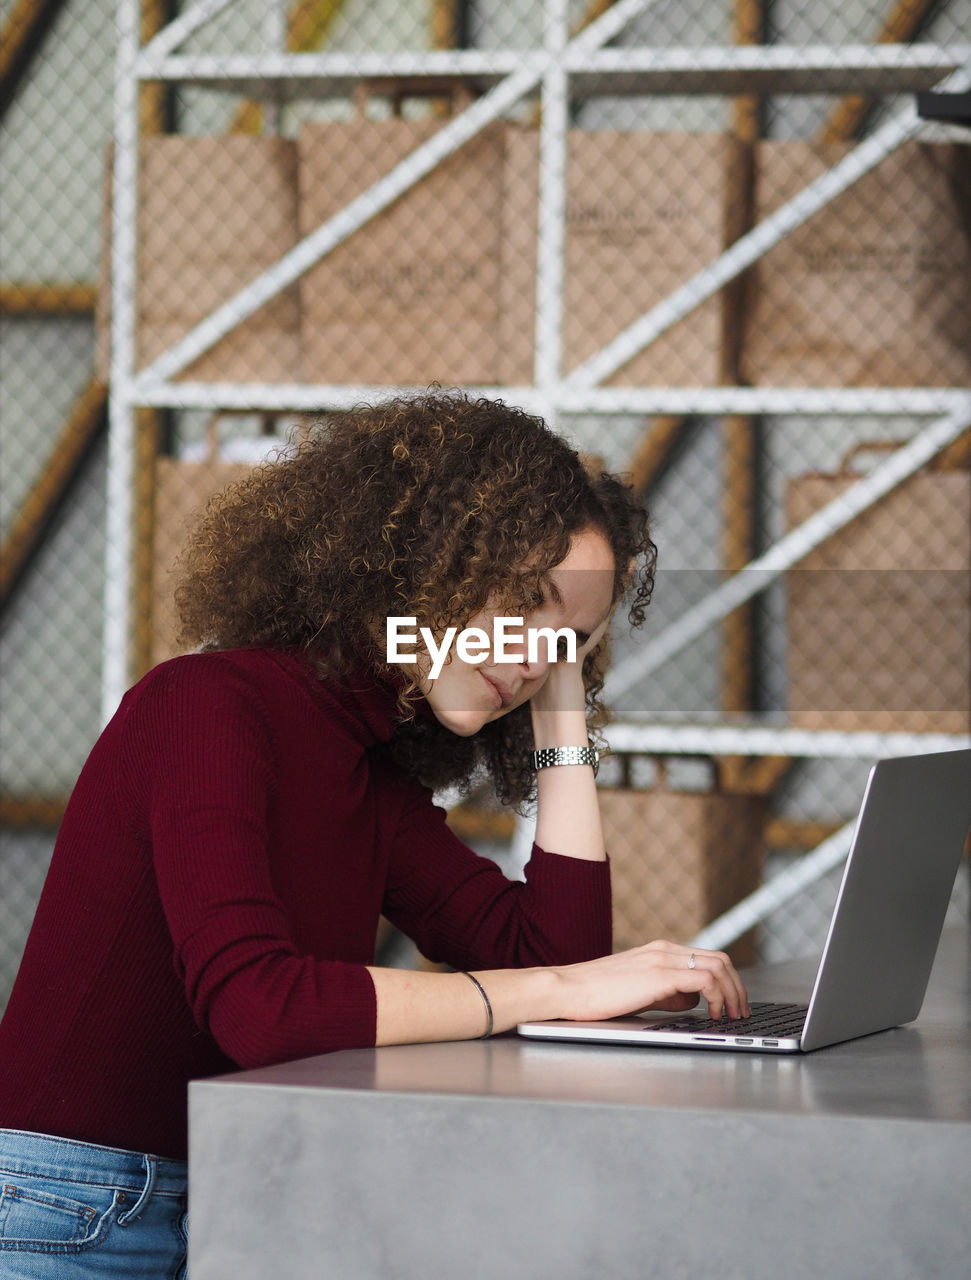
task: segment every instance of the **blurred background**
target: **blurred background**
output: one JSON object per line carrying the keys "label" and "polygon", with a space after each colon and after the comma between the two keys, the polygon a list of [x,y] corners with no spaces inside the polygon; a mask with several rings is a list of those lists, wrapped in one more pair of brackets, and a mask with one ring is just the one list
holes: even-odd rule
{"label": "blurred background", "polygon": [[[478,387],[543,414],[578,446],[631,478],[651,509],[661,568],[646,627],[634,638],[618,623],[608,692],[615,717],[600,778],[615,883],[618,947],[661,934],[731,947],[742,962],[802,955],[821,946],[867,770],[877,756],[967,744],[971,717],[971,0],[188,0],[0,0],[2,575],[0,582],[0,1008],[13,979],[66,800],[88,750],[128,683],[173,651],[169,569],[193,508],[246,467],[281,448],[308,419],[399,387]],[[455,829],[516,872],[529,841],[529,825],[476,794],[451,808]],[[388,933],[380,942],[387,962],[421,962]],[[967,864],[959,875],[951,914],[967,917]]]}

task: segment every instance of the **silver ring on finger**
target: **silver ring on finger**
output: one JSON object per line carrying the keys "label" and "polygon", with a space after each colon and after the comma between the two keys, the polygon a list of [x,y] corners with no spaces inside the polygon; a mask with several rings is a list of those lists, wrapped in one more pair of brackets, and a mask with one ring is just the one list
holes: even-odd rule
{"label": "silver ring on finger", "polygon": [[693,970],[696,966],[696,959],[695,954],[696,953],[692,952],[687,965],[688,969],[692,969]]}

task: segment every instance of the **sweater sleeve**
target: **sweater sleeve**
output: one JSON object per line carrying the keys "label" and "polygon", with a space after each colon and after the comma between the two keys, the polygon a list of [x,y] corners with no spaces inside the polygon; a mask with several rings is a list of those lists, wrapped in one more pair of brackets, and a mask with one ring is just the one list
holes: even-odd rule
{"label": "sweater sleeve", "polygon": [[534,844],[523,882],[508,879],[493,861],[475,854],[447,828],[444,811],[432,802],[431,793],[415,784],[407,784],[411,794],[402,809],[392,853],[383,909],[388,918],[415,942],[425,957],[458,968],[492,968],[573,963],[611,952],[611,909],[609,863],[589,861],[549,852]]}
{"label": "sweater sleeve", "polygon": [[319,960],[299,952],[271,880],[267,822],[268,803],[274,786],[271,747],[259,693],[238,670],[211,660],[196,664],[190,659],[158,669],[162,674],[129,714],[126,735],[128,774],[133,789],[142,789],[135,811],[145,816],[162,906],[173,942],[173,959],[197,1025],[213,1037],[225,1054],[242,1067],[253,1067],[348,1047],[373,1045],[376,1031],[376,1000],[372,981],[364,965]]}

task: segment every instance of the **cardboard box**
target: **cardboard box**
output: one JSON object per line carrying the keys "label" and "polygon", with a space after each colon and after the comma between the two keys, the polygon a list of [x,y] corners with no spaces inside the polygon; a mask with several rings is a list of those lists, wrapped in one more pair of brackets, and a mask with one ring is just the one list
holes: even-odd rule
{"label": "cardboard box", "polygon": [[[563,350],[563,372],[570,373],[721,254],[732,238],[731,213],[725,202],[732,167],[740,162],[740,146],[730,135],[573,130],[568,137]],[[603,381],[606,386],[718,385],[721,376],[724,297],[715,294]],[[507,194],[506,233],[517,264],[516,279],[536,270],[539,143],[537,135],[523,132],[511,139]],[[532,364],[535,307],[530,291],[519,300],[505,299],[507,328],[515,311],[518,341]]]}
{"label": "cardboard box", "polygon": [[[500,299],[503,276],[503,192],[506,136],[512,126],[497,124],[484,130],[312,267],[301,280],[305,380],[310,382],[397,384],[492,384],[500,382]],[[306,236],[371,186],[442,126],[442,120],[393,118],[381,122],[360,118],[348,122],[307,124],[300,134],[300,233]]]}
{"label": "cardboard box", "polygon": [[[767,802],[762,797],[674,790],[661,786],[646,790],[602,788],[598,790],[606,847],[611,863],[614,912],[614,946],[615,952],[659,938],[683,943],[759,886],[763,861],[762,831]],[[752,963],[756,953],[752,930],[729,949],[735,963]]]}
{"label": "cardboard box", "polygon": [[[795,726],[816,729],[965,733],[971,729],[971,475],[966,470],[915,474],[825,542],[787,574],[790,719]],[[797,525],[848,488],[856,476],[811,474],[794,478],[789,485],[787,505],[789,525]]]}
{"label": "cardboard box", "polygon": [[[754,385],[813,386],[908,386],[969,385],[971,372],[971,147],[906,143],[776,246],[754,267],[755,285],[744,334],[741,369],[745,381]],[[800,141],[763,141],[757,147],[756,215],[764,219],[851,151],[852,144],[816,144]]]}
{"label": "cardboard box", "polygon": [[[143,138],[140,148],[139,199],[137,218],[136,367],[144,367],[291,249],[297,240],[296,144],[283,138],[254,136],[200,137],[164,135]],[[302,372],[298,287],[292,286],[276,296],[177,376],[179,380],[299,382]],[[99,373],[107,378],[107,332],[110,321],[110,266],[102,269],[99,302]]]}
{"label": "cardboard box", "polygon": [[252,464],[227,461],[218,456],[218,448],[214,442],[210,457],[201,461],[191,461],[160,455],[155,462],[156,481],[152,562],[152,664],[157,664],[183,651],[177,642],[178,622],[174,596],[174,568],[188,533],[212,496],[248,474]]}

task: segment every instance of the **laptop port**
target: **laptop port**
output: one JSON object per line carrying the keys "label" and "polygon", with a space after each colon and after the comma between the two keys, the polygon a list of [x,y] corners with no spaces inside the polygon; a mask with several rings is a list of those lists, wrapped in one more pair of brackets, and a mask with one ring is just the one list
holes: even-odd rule
{"label": "laptop port", "polygon": [[698,1034],[696,1038],[700,1040],[715,1041],[713,1042],[725,1043],[726,1038],[721,1036],[715,1036]]}
{"label": "laptop port", "polygon": [[779,1042],[777,1039],[765,1039],[761,1042],[766,1046],[778,1046]]}
{"label": "laptop port", "polygon": [[735,1042],[739,1044],[754,1044],[754,1038],[746,1037],[736,1037]]}

